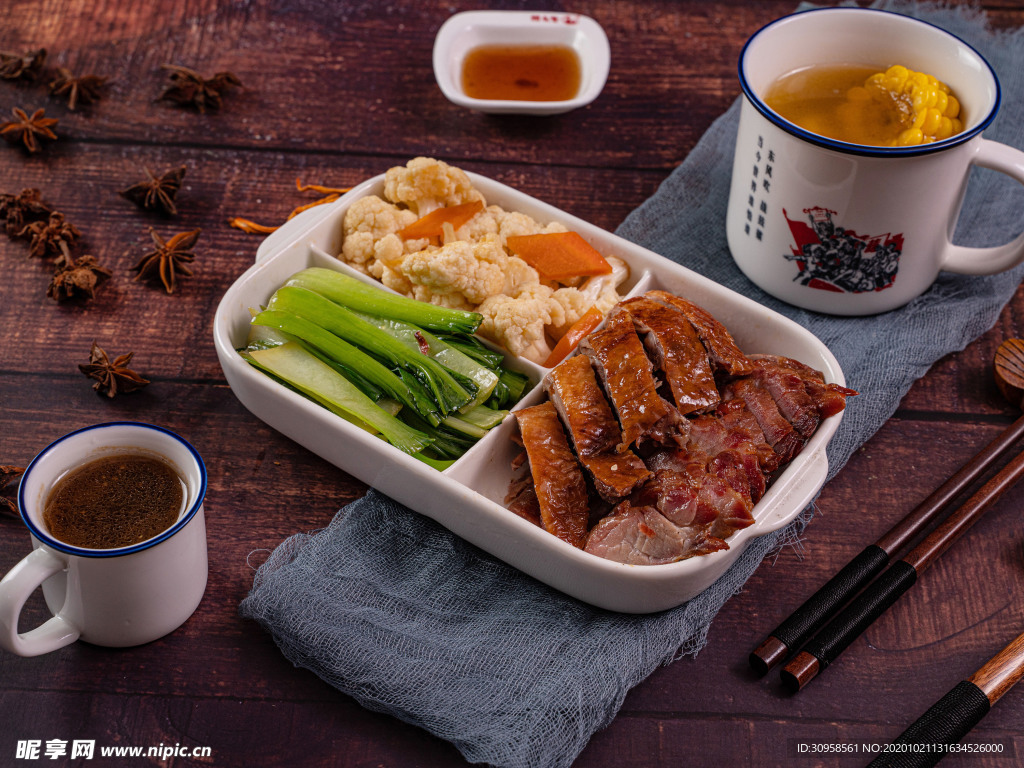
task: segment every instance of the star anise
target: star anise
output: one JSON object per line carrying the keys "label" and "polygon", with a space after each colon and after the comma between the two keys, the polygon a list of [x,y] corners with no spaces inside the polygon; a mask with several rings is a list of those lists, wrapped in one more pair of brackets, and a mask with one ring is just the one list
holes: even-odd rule
{"label": "star anise", "polygon": [[208,79],[192,69],[175,65],[163,65],[163,69],[170,71],[171,85],[167,87],[158,99],[173,102],[180,105],[191,106],[203,113],[208,109],[219,109],[222,104],[221,93],[231,87],[241,87],[241,82],[237,76],[230,72],[220,72]]}
{"label": "star anise", "polygon": [[36,221],[26,226],[18,233],[20,237],[24,237],[30,239],[29,257],[54,257],[58,268],[64,267],[70,263],[70,250],[78,241],[81,233],[73,225],[66,221],[62,213],[53,211],[47,221]]}
{"label": "star anise", "polygon": [[60,268],[55,272],[46,294],[56,301],[62,301],[76,297],[92,298],[96,287],[100,280],[110,276],[111,272],[98,264],[95,258],[91,255],[84,255]]}
{"label": "star anise", "polygon": [[97,381],[92,388],[112,398],[119,393],[125,393],[137,390],[151,383],[128,367],[134,353],[130,352],[117,357],[111,362],[106,352],[101,348],[94,341],[90,351],[90,360],[88,364],[79,364],[79,368],[84,375]]}
{"label": "star anise", "polygon": [[147,210],[157,210],[168,215],[176,215],[177,211],[174,200],[176,195],[179,190],[187,170],[185,166],[167,171],[158,178],[147,167],[145,170],[148,178],[120,192],[121,195]]}
{"label": "star anise", "polygon": [[138,272],[135,281],[160,279],[168,295],[174,292],[177,274],[192,276],[192,271],[184,264],[194,262],[195,255],[191,250],[197,241],[201,231],[200,229],[177,234],[165,241],[158,235],[154,229],[150,227],[150,234],[157,247],[143,257],[132,270]]}
{"label": "star anise", "polygon": [[0,52],[0,79],[34,81],[41,71],[45,62],[47,53],[44,48],[21,55],[11,52]]}
{"label": "star anise", "polygon": [[8,465],[0,465],[0,514],[8,514],[17,518],[18,514],[17,504],[12,497],[18,487],[17,482],[25,470],[25,468]]}
{"label": "star anise", "polygon": [[8,236],[13,239],[25,230],[26,224],[47,219],[54,210],[50,204],[42,199],[41,192],[38,188],[26,188],[19,195],[7,194],[0,194],[0,218],[5,219],[5,229]]}
{"label": "star anise", "polygon": [[108,77],[91,74],[75,76],[66,68],[60,67],[56,78],[49,83],[49,90],[52,96],[67,96],[69,110],[73,111],[78,103],[89,104],[98,100],[101,96],[100,89],[107,82]]}
{"label": "star anise", "polygon": [[15,119],[0,124],[0,134],[11,143],[22,142],[28,152],[35,153],[40,151],[39,138],[53,140],[58,138],[51,128],[59,121],[55,118],[45,118],[45,109],[39,108],[30,116],[22,109],[15,107],[11,110]]}

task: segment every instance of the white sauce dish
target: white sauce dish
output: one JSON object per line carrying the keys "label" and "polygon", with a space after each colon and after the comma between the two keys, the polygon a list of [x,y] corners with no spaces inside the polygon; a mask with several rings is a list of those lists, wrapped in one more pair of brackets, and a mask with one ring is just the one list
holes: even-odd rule
{"label": "white sauce dish", "polygon": [[[593,102],[603,89],[610,69],[610,49],[606,34],[594,19],[580,14],[534,11],[469,11],[453,15],[439,28],[433,50],[433,67],[436,80],[444,96],[457,105],[487,113],[510,113],[548,115],[567,112]],[[510,46],[565,46],[575,52],[580,65],[580,85],[574,97],[554,101],[473,98],[465,93],[462,75],[467,55],[476,48],[493,45]]]}

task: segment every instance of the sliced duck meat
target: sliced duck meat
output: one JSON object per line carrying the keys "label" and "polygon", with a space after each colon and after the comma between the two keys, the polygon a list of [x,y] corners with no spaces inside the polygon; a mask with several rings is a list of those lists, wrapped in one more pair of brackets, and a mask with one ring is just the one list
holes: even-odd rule
{"label": "sliced duck meat", "polygon": [[730,375],[743,375],[754,371],[754,364],[741,351],[725,327],[702,308],[686,300],[664,291],[655,290],[644,294],[653,300],[680,311],[692,325],[706,350],[710,360],[715,369],[724,371]]}
{"label": "sliced duck meat", "polygon": [[711,537],[725,539],[737,530],[750,526],[755,522],[752,514],[753,502],[744,494],[734,488],[725,478],[709,473],[704,478],[698,496],[698,507],[714,510],[715,516],[708,532]]}
{"label": "sliced duck meat", "polygon": [[656,565],[729,548],[726,539],[755,522],[752,512],[780,468],[796,456],[825,419],[843,410],[854,390],[826,382],[823,373],[790,358],[773,355],[744,355],[726,329],[702,308],[661,290],[622,301],[609,315],[605,327],[579,342],[580,354],[553,368],[545,382],[549,402],[517,413],[525,452],[512,464],[528,463],[525,480],[512,480],[506,502],[512,511],[595,555],[633,565]]}
{"label": "sliced duck meat", "polygon": [[709,473],[726,481],[732,488],[746,497],[752,504],[756,504],[764,494],[767,487],[767,479],[759,464],[756,454],[746,449],[729,449],[718,454],[708,462],[707,468]]}
{"label": "sliced duck meat", "polygon": [[805,364],[790,358],[772,355],[758,354],[750,357],[766,368],[773,368],[799,378],[820,418],[825,419],[844,410],[847,397],[856,395],[858,391],[832,383],[825,383],[824,376],[821,372]]}
{"label": "sliced duck meat", "polygon": [[590,532],[584,551],[621,563],[633,565],[653,565],[671,563],[693,556],[727,548],[726,543],[700,534],[693,536],[673,524],[654,508],[649,506],[636,507],[626,500],[617,506],[611,515],[605,518]]}
{"label": "sliced duck meat", "polygon": [[584,475],[569,445],[554,405],[549,400],[540,404],[514,412],[520,431],[521,440],[526,451],[538,504],[541,523],[546,530],[576,547],[582,547],[586,538],[589,513],[589,503]]}
{"label": "sliced duck meat", "polygon": [[677,526],[693,528],[693,536],[702,531],[713,537],[724,538],[729,533],[753,523],[752,510],[755,502],[752,498],[749,480],[745,475],[753,463],[744,466],[738,451],[726,451],[710,458],[684,450],[666,450],[648,458],[648,465],[655,470],[655,476],[632,496],[634,504],[645,503],[653,505]]}
{"label": "sliced duck meat", "polygon": [[721,399],[706,351],[691,323],[677,310],[642,295],[620,302],[618,309],[628,313],[648,352],[649,357],[661,372],[670,389],[678,411],[683,414],[711,410]]}
{"label": "sliced duck meat", "polygon": [[504,501],[506,507],[519,516],[534,524],[542,527],[539,504],[532,476],[527,472],[526,474],[512,481]]}
{"label": "sliced duck meat", "polygon": [[729,485],[755,503],[763,496],[767,483],[766,475],[761,465],[760,456],[763,450],[777,458],[777,454],[765,443],[759,428],[757,434],[760,439],[759,443],[749,438],[746,431],[730,427],[719,415],[706,414],[691,421],[690,439],[686,447],[689,456],[695,460],[700,460],[708,473],[725,479]]}
{"label": "sliced duck meat", "polygon": [[630,450],[616,452],[622,436],[619,424],[597,381],[590,359],[584,355],[577,355],[564,361],[551,371],[545,379],[545,388],[565,427],[575,448],[579,460],[591,478],[598,494],[606,501],[614,504],[627,496],[651,475],[641,459]]}
{"label": "sliced duck meat", "polygon": [[614,451],[621,440],[621,429],[612,409],[598,383],[590,359],[583,355],[576,355],[565,360],[549,372],[544,381],[545,389],[570,433],[578,455],[593,455]]}
{"label": "sliced duck meat", "polygon": [[699,480],[703,473],[703,466],[697,463],[689,467],[685,452],[673,450],[659,452],[649,457],[648,464],[654,472],[653,477],[633,494],[630,501],[636,506],[654,506],[676,526],[706,528],[713,520],[713,514],[709,517],[698,517],[698,502]]}
{"label": "sliced duck meat", "polygon": [[644,434],[637,438],[636,443],[638,449],[642,454],[659,447],[682,447],[686,445],[688,438],[690,423],[672,404],[664,400],[665,415],[660,419]]}
{"label": "sliced duck meat", "polygon": [[774,400],[780,412],[804,439],[809,438],[816,431],[821,419],[817,407],[805,387],[803,378],[794,370],[781,364],[777,359],[763,358],[756,361],[759,369],[755,374]]}
{"label": "sliced duck meat", "polygon": [[650,431],[668,412],[669,405],[658,393],[652,365],[635,330],[632,322],[624,312],[611,316],[604,328],[591,334],[580,342],[579,349],[591,360],[617,415],[622,433],[616,450],[624,453],[636,439]]}
{"label": "sliced duck meat", "polygon": [[651,473],[636,454],[628,451],[620,454],[612,452],[578,457],[592,479],[595,491],[606,501],[613,503],[617,502],[629,495],[638,486],[650,478]]}
{"label": "sliced duck meat", "polygon": [[779,468],[781,464],[781,458],[766,440],[759,424],[742,399],[735,398],[730,400],[725,400],[716,408],[716,412],[722,420],[722,424],[730,431],[738,435],[755,454],[761,469],[765,474],[770,474]]}
{"label": "sliced duck meat", "polygon": [[772,396],[765,386],[755,377],[747,377],[730,382],[723,390],[723,398],[727,400],[737,398],[742,400],[748,409],[754,416],[764,435],[765,440],[779,456],[782,462],[788,462],[802,449],[805,440],[781,413]]}

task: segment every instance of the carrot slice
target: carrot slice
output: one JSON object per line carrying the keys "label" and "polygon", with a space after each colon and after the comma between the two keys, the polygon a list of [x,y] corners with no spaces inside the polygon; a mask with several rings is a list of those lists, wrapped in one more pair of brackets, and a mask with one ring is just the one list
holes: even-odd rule
{"label": "carrot slice", "polygon": [[542,279],[559,281],[584,276],[607,274],[612,273],[612,268],[605,258],[575,231],[531,235],[509,236],[506,241],[509,249],[535,269]]}
{"label": "carrot slice", "polygon": [[476,214],[482,211],[484,207],[482,201],[474,201],[469,203],[436,209],[399,231],[398,236],[403,239],[416,239],[442,236],[443,231],[443,225],[450,222],[456,230],[472,219]]}
{"label": "carrot slice", "polygon": [[580,340],[596,328],[604,320],[603,315],[597,308],[592,306],[578,321],[571,326],[557,343],[542,366],[549,368],[556,366],[576,347]]}

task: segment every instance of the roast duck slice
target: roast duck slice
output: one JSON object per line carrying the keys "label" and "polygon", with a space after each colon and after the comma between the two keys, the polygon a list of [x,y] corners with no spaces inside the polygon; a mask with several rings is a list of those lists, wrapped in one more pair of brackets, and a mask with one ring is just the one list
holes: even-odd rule
{"label": "roast duck slice", "polygon": [[587,552],[620,562],[639,565],[663,564],[728,548],[727,537],[754,522],[752,511],[778,470],[801,451],[822,420],[842,410],[853,390],[824,382],[823,374],[798,361],[773,355],[744,355],[724,326],[701,307],[661,290],[620,302],[609,314],[606,325],[580,342],[578,353],[549,372],[544,384],[549,401],[515,412],[527,458],[524,474],[512,480],[506,502],[512,510]]}
{"label": "roast duck slice", "polygon": [[541,404],[520,410],[515,413],[531,473],[538,506],[540,523],[546,530],[574,546],[582,547],[586,538],[590,507],[585,480],[581,469],[569,445],[554,406],[549,400]]}
{"label": "roast duck slice", "polygon": [[614,503],[629,495],[637,486],[648,479],[652,474],[637,455],[630,450],[618,452],[621,436],[620,426],[597,380],[589,358],[583,354],[568,359],[551,371],[545,382],[545,388],[570,438],[579,461],[590,477],[597,493],[606,501]]}

